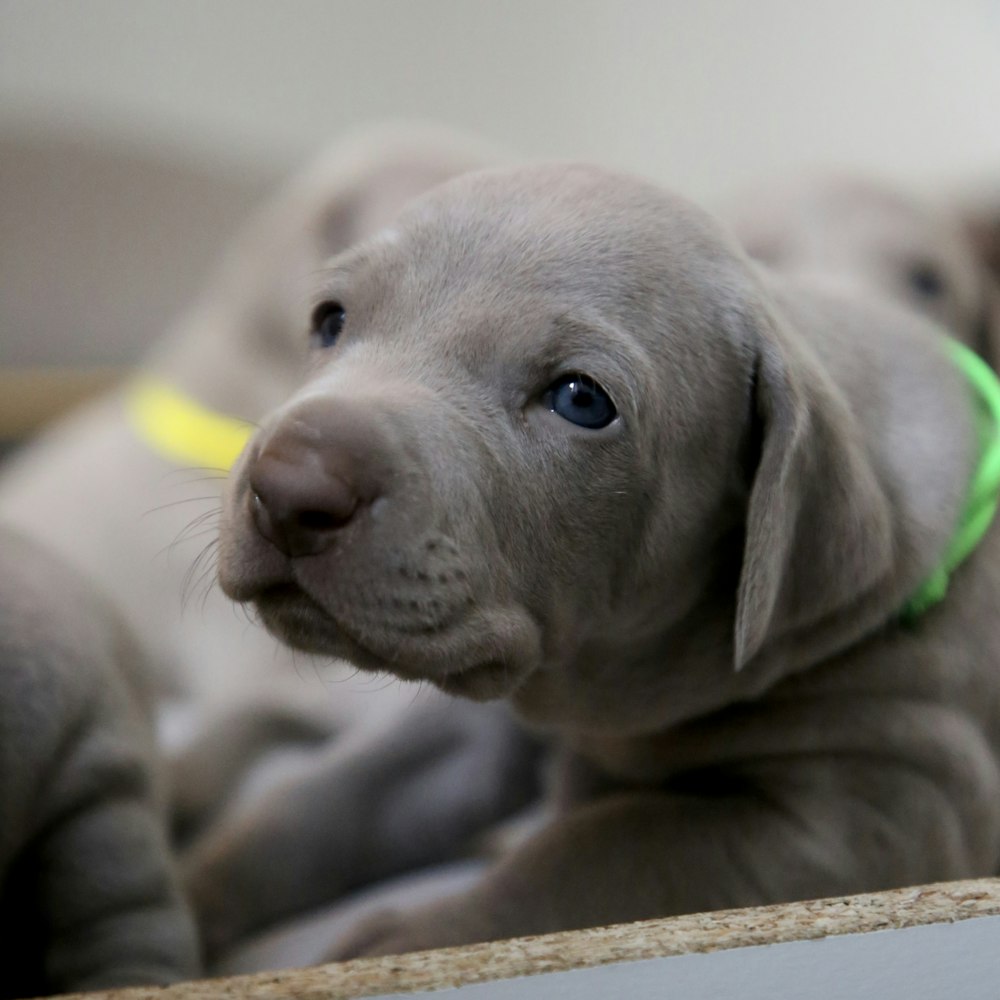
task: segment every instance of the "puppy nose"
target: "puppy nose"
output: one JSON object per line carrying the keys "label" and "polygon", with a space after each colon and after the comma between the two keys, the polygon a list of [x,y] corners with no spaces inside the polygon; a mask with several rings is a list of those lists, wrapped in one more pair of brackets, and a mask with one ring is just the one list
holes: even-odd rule
{"label": "puppy nose", "polygon": [[289,557],[315,555],[325,550],[333,543],[339,531],[351,521],[360,503],[359,489],[351,470],[352,462],[344,456],[280,434],[268,442],[254,461],[249,471],[252,517],[259,533]]}

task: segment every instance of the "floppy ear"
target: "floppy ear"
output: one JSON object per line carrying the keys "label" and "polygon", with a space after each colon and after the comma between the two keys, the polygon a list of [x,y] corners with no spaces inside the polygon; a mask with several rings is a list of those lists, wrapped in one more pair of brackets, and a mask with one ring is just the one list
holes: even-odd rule
{"label": "floppy ear", "polygon": [[805,629],[837,625],[891,571],[893,550],[889,503],[870,464],[859,429],[842,395],[823,372],[817,360],[794,342],[770,316],[763,323],[757,351],[754,403],[759,427],[760,454],[751,484],[742,567],[739,581],[735,627],[735,666],[738,671],[765,649],[795,638]]}

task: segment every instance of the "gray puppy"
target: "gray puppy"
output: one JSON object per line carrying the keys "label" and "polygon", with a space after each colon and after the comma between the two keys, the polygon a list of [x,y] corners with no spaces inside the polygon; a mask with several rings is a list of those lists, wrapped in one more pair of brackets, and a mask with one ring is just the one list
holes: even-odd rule
{"label": "gray puppy", "polygon": [[976,394],[935,325],[890,305],[756,267],[722,228],[695,207],[648,184],[588,167],[562,165],[487,172],[456,179],[420,200],[379,237],[334,260],[319,284],[312,324],[313,360],[305,383],[256,432],[227,486],[220,549],[221,587],[236,601],[253,602],[267,626],[290,645],[479,699],[505,698],[558,748],[557,819],[506,856],[471,891],[411,912],[387,912],[364,925],[335,951],[340,956],[391,952],[702,910],[860,891],[994,872],[1000,855],[1000,639],[993,624],[1000,591],[996,528],[954,569],[947,598],[931,606],[927,581],[937,584],[981,460]]}
{"label": "gray puppy", "polygon": [[199,969],[194,925],[181,897],[166,845],[165,817],[152,753],[152,737],[136,647],[106,604],[60,562],[32,542],[4,528],[0,532],[0,932],[4,943],[0,995],[17,996],[138,984],[163,984],[194,977]]}

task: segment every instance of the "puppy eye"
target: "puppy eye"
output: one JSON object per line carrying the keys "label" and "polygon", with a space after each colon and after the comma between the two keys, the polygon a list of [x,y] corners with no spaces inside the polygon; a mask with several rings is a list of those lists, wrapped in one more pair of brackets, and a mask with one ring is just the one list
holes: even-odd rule
{"label": "puppy eye", "polygon": [[589,376],[578,373],[562,376],[546,390],[542,398],[544,405],[564,419],[578,426],[595,430],[608,426],[617,416],[617,411],[607,392]]}
{"label": "puppy eye", "polygon": [[313,312],[310,336],[314,346],[321,348],[328,348],[334,345],[343,328],[345,320],[345,311],[339,302],[323,302]]}
{"label": "puppy eye", "polygon": [[916,291],[922,298],[935,299],[940,297],[945,293],[946,285],[944,277],[939,268],[929,262],[920,262],[911,266],[908,275],[908,281],[912,289]]}

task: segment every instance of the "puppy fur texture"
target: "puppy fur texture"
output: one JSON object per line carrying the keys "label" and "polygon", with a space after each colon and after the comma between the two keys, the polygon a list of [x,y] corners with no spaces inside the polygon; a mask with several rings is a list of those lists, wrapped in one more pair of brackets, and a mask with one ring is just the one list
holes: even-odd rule
{"label": "puppy fur texture", "polygon": [[[978,454],[969,386],[942,349],[940,327],[894,305],[752,263],[728,234],[701,210],[646,183],[586,166],[555,165],[482,172],[451,181],[413,204],[388,231],[335,259],[317,284],[318,323],[342,306],[343,330],[320,337],[305,383],[261,425],[226,486],[219,579],[230,598],[255,604],[266,626],[292,646],[433,684],[472,699],[504,698],[557,748],[556,819],[498,863],[472,891],[411,912],[383,913],[337,946],[336,956],[384,953],[731,906],[751,905],[993,873],[1000,855],[1000,641],[993,624],[1000,588],[996,526],[953,577],[948,598],[907,627],[899,610],[936,565],[955,527]],[[552,389],[568,376],[588,376],[607,391],[618,415],[605,426],[589,430],[556,413]]]}
{"label": "puppy fur texture", "polygon": [[165,984],[194,977],[200,971],[194,925],[183,901],[167,850],[164,805],[154,763],[148,705],[142,690],[138,651],[109,608],[63,564],[30,541],[4,528],[0,532],[0,909],[0,930],[4,943],[0,995],[17,996],[142,984]]}

